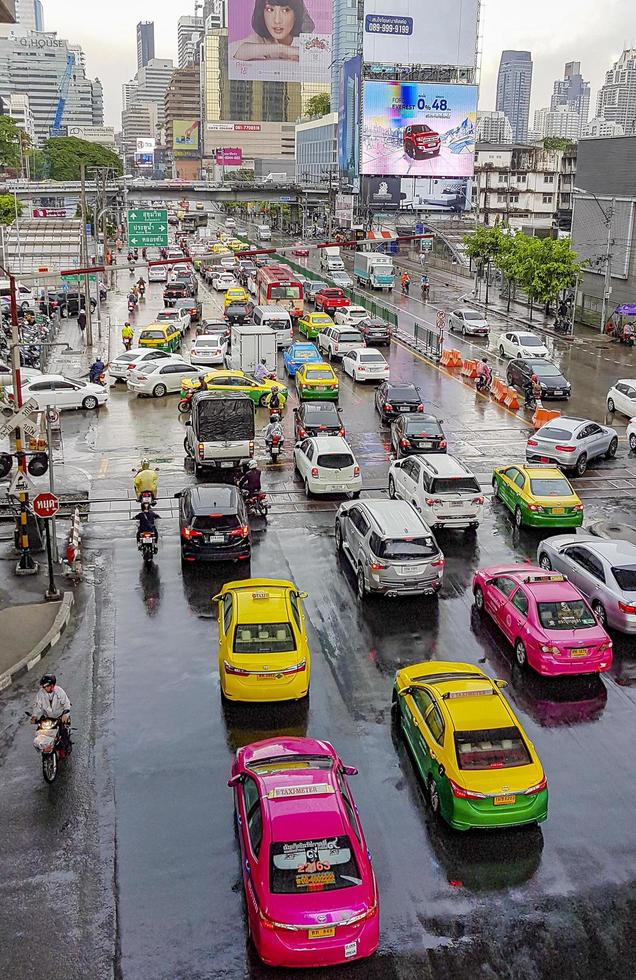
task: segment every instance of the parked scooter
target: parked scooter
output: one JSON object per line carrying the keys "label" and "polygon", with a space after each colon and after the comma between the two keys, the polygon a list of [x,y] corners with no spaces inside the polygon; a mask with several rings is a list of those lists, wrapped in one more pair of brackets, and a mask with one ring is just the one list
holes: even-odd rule
{"label": "parked scooter", "polygon": [[572,324],[569,318],[565,317],[558,317],[555,321],[554,325],[554,329],[556,333],[560,333],[564,335],[568,335],[572,333]]}

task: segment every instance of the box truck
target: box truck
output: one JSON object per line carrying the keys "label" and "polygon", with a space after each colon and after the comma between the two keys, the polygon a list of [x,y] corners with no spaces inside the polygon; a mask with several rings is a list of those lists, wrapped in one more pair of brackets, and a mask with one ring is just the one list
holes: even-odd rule
{"label": "box truck", "polygon": [[227,367],[232,370],[241,370],[251,375],[260,361],[264,358],[269,372],[275,373],[277,368],[277,334],[271,327],[252,324],[234,324],[231,329],[231,353],[226,356]]}
{"label": "box truck", "polygon": [[354,257],[354,277],[359,285],[367,288],[392,290],[395,282],[395,276],[392,257],[381,253],[374,253],[357,251]]}
{"label": "box truck", "polygon": [[338,246],[329,246],[322,249],[320,261],[321,269],[328,273],[339,271],[344,271],[344,264],[340,255],[340,250]]}

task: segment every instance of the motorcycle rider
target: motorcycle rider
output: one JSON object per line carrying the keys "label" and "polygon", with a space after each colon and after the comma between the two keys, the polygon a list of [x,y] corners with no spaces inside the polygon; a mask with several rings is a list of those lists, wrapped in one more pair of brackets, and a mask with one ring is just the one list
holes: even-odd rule
{"label": "motorcycle rider", "polygon": [[430,287],[429,278],[427,274],[423,273],[421,277],[421,289],[423,294],[428,295]]}
{"label": "motorcycle rider", "polygon": [[270,373],[267,368],[266,363],[266,358],[262,358],[258,365],[256,367],[254,373],[254,378],[258,383],[262,383],[266,378],[270,377]]}
{"label": "motorcycle rider", "polygon": [[129,350],[132,344],[133,336],[133,331],[129,322],[127,320],[122,329],[121,333],[123,345],[126,350]]}
{"label": "motorcycle rider", "polygon": [[492,373],[487,359],[485,356],[477,365],[477,375],[476,386],[479,391],[489,388],[492,378]]}
{"label": "motorcycle rider", "polygon": [[238,486],[240,490],[247,499],[254,497],[261,492],[261,473],[258,467],[256,460],[250,459],[247,465],[246,471],[239,481]]}
{"label": "motorcycle rider", "polygon": [[44,674],[40,680],[40,689],[37,693],[31,718],[31,724],[38,724],[39,720],[43,717],[60,721],[59,730],[62,747],[67,755],[71,750],[70,727],[71,721],[70,714],[71,702],[63,688],[57,686],[55,674]]}
{"label": "motorcycle rider", "polygon": [[138,289],[140,294],[142,295],[145,293],[146,285],[145,278],[144,280],[143,275],[137,282],[136,286]]}
{"label": "motorcycle rider", "polygon": [[162,518],[154,511],[149,503],[143,503],[140,511],[130,519],[138,522],[138,526],[136,536],[137,543],[139,546],[142,534],[146,532],[152,532],[154,539],[154,551],[157,552],[157,547],[159,535],[156,525],[156,521]]}
{"label": "motorcycle rider", "polygon": [[282,450],[284,443],[284,435],[281,423],[281,415],[277,412],[273,412],[270,417],[270,421],[265,430],[265,444],[268,450],[271,448],[272,442],[272,438],[275,434],[280,436],[280,440],[279,444]]}
{"label": "motorcycle rider", "polygon": [[270,416],[276,413],[281,413],[283,406],[283,400],[279,392],[279,388],[277,386],[273,386],[268,401],[267,399],[267,404],[270,411]]}
{"label": "motorcycle rider", "polygon": [[530,379],[526,384],[524,388],[525,402],[525,407],[531,408],[540,403],[541,401],[541,387],[537,375],[533,373]]}
{"label": "motorcycle rider", "polygon": [[105,370],[105,365],[99,354],[97,358],[89,368],[89,381],[92,383],[97,383]]}
{"label": "motorcycle rider", "polygon": [[140,463],[140,468],[134,478],[133,483],[136,499],[139,500],[143,492],[151,492],[154,504],[156,500],[158,481],[158,475],[156,470],[150,469],[150,464],[147,458],[143,458]]}
{"label": "motorcycle rider", "polygon": [[401,278],[401,282],[402,290],[404,293],[408,294],[410,285],[410,276],[408,273],[404,273]]}

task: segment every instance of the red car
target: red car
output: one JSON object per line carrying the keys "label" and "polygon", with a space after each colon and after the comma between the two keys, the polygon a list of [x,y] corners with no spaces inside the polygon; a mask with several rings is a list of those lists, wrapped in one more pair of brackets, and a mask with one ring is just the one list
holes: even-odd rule
{"label": "red car", "polygon": [[315,295],[315,307],[316,311],[323,311],[329,313],[333,313],[336,309],[350,306],[351,302],[342,289],[329,287],[323,289]]}
{"label": "red car", "polygon": [[297,242],[292,249],[292,253],[294,256],[305,257],[309,257],[309,248],[305,244],[301,242]]}
{"label": "red car", "polygon": [[433,130],[427,124],[413,124],[405,127],[403,137],[404,153],[413,159],[421,159],[427,156],[438,156],[441,148],[441,139],[438,133]]}

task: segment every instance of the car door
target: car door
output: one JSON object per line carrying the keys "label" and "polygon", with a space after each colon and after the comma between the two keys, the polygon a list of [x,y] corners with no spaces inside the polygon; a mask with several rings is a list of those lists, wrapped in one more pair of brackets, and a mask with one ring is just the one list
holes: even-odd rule
{"label": "car door", "polygon": [[500,476],[500,492],[502,499],[507,506],[514,510],[516,500],[517,488],[515,481],[521,472],[515,467],[508,467]]}
{"label": "car door", "polygon": [[570,549],[569,556],[574,565],[574,575],[567,575],[591,602],[597,597],[603,600],[605,593],[606,577],[602,561],[583,544]]}
{"label": "car door", "polygon": [[516,358],[519,352],[519,343],[517,335],[513,333],[509,333],[505,335],[507,342],[506,347],[506,351],[511,358]]}
{"label": "car door", "polygon": [[508,598],[516,588],[515,581],[505,576],[498,576],[488,581],[488,587],[484,597],[486,610],[500,626],[500,619],[502,612],[505,608]]}
{"label": "car door", "polygon": [[511,596],[501,611],[499,624],[502,630],[510,642],[514,643],[516,639],[523,637],[528,618],[529,600],[522,587],[520,585]]}
{"label": "car door", "polygon": [[23,393],[23,400],[27,400],[27,397],[34,397],[37,401],[40,408],[56,405],[55,396],[54,382],[50,381],[44,381],[42,382],[37,382],[29,386],[28,391]]}
{"label": "car door", "polygon": [[411,747],[416,764],[424,781],[426,781],[431,769],[435,743],[430,729],[425,723],[425,717],[434,705],[433,696],[425,689],[412,687],[408,694],[404,695],[402,702],[402,722],[404,732]]}
{"label": "car door", "polygon": [[589,432],[588,437],[592,448],[589,454],[597,457],[604,454],[607,450],[610,441],[610,437],[606,430],[596,423],[592,423],[588,426]]}
{"label": "car door", "polygon": [[592,423],[588,423],[579,430],[576,437],[577,451],[577,459],[584,451],[587,455],[588,459],[592,459],[597,454],[597,446],[598,432],[595,434],[595,429],[601,432],[600,427]]}
{"label": "car door", "polygon": [[587,576],[585,568],[585,552],[582,545],[574,544],[566,547],[557,555],[555,564],[562,573],[567,575],[568,579],[577,587],[584,591]]}
{"label": "car door", "polygon": [[166,385],[169,392],[177,392],[181,390],[183,380],[186,378],[194,378],[198,377],[198,372],[188,365],[170,364],[160,369],[162,376],[162,380]]}
{"label": "car door", "polygon": [[620,396],[620,402],[617,401],[617,406],[621,412],[630,418],[636,416],[636,388],[633,386],[625,384],[625,385],[616,386],[623,389]]}
{"label": "car door", "polygon": [[[254,778],[245,773],[239,791],[239,804],[237,819],[243,854],[243,874],[250,879],[253,887],[259,882],[260,876],[257,871],[263,832],[262,814],[258,787]],[[254,916],[253,902],[247,902],[248,915]]]}
{"label": "car door", "polygon": [[302,478],[304,478],[310,467],[310,461],[307,454],[313,449],[310,439],[305,439],[295,450],[295,459],[297,468]]}
{"label": "car door", "polygon": [[56,381],[54,385],[56,403],[59,408],[71,408],[78,407],[81,403],[81,392],[79,386],[67,381]]}
{"label": "car door", "polygon": [[414,474],[414,469],[415,465],[413,457],[407,457],[394,469],[396,488],[399,497],[403,499],[410,499],[409,495],[413,492],[416,484],[416,480]]}
{"label": "car door", "polygon": [[344,354],[342,360],[343,370],[348,374],[353,377],[354,371],[357,361],[357,352],[351,351]]}
{"label": "car door", "polygon": [[353,507],[349,512],[350,517],[348,530],[349,532],[348,541],[354,563],[356,562],[359,554],[364,545],[370,526],[366,517],[359,507]]}

